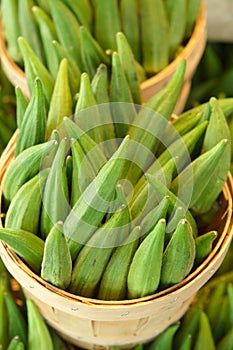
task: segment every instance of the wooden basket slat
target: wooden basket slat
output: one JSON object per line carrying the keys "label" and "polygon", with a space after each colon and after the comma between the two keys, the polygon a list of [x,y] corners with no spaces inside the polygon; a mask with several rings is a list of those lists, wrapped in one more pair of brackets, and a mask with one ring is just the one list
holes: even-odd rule
{"label": "wooden basket slat", "polygon": [[[233,181],[230,172],[221,194],[223,206],[220,223],[218,227],[221,231],[218,241],[209,257],[192,273],[182,282],[159,293],[142,298],[132,300],[112,301],[104,301],[72,295],[49,284],[33,273],[11,249],[4,242],[0,242],[0,253],[3,260],[10,273],[22,286],[26,296],[33,299],[50,326],[57,330],[65,339],[80,347],[88,349],[108,348],[112,346],[118,346],[123,349],[130,348],[140,343],[144,344],[151,340],[164,329],[182,317],[198,290],[210,279],[220,266],[227,252],[231,242],[233,233],[232,222],[232,195]],[[7,150],[0,159],[0,178],[2,179],[7,168],[14,155],[15,142],[17,135],[14,135],[14,139],[9,144]]]}

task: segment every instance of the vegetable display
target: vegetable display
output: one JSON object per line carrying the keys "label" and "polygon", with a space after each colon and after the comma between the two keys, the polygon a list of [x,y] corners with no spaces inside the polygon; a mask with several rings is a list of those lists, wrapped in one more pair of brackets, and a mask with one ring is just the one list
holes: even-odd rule
{"label": "vegetable display", "polygon": [[[182,281],[209,255],[218,234],[215,229],[208,230],[208,224],[219,209],[218,198],[226,180],[230,165],[229,129],[226,118],[233,109],[232,99],[218,100],[212,97],[207,104],[186,112],[177,119],[169,121],[178,97],[185,71],[185,61],[181,61],[172,79],[162,91],[150,99],[147,104],[136,109],[131,99],[126,98],[124,102],[114,101],[119,89],[124,97],[133,85],[128,83],[117,52],[112,54],[112,73],[105,81],[105,85],[97,83],[106,71],[102,64],[92,81],[86,72],[82,74],[80,92],[74,105],[67,98],[67,90],[69,86],[67,61],[62,60],[54,87],[50,94],[50,105],[43,97],[43,86],[48,77],[38,68],[38,76],[35,81],[31,99],[21,113],[15,156],[7,170],[3,182],[4,227],[0,229],[0,238],[10,245],[32,270],[54,285],[76,295],[114,300],[137,298],[156,293]],[[122,276],[119,272],[119,259],[126,256],[121,262]],[[104,125],[114,137],[109,139]],[[105,125],[102,118],[107,115],[109,122]],[[125,186],[124,180],[131,184],[131,190]],[[75,115],[66,117],[73,109]],[[50,124],[57,127],[50,131]]]}
{"label": "vegetable display", "polygon": [[121,1],[114,0],[110,1],[101,0],[97,1],[81,0],[76,3],[68,0],[50,0],[46,2],[30,0],[25,0],[18,2],[14,0],[2,0],[1,7],[5,39],[7,43],[8,52],[15,62],[25,67],[22,58],[22,53],[18,44],[18,37],[23,36],[38,58],[48,69],[52,76],[56,76],[60,59],[65,57],[73,62],[77,73],[87,72],[91,79],[100,63],[111,64],[107,53],[116,50],[116,32],[123,32],[133,52],[140,75],[144,81],[148,76],[156,74],[168,65],[184,47],[191,35],[200,10],[201,0],[180,0],[176,2],[160,0],[147,0],[138,2],[137,0]]}
{"label": "vegetable display", "polygon": [[[143,311],[143,319],[130,314],[134,307],[162,299],[192,282],[208,268],[205,263],[212,253],[221,253],[223,239],[233,234],[232,227],[223,230],[224,220],[229,217],[232,203],[226,199],[225,191],[232,179],[230,173],[232,164],[233,100],[230,93],[231,67],[223,74],[223,65],[214,53],[218,46],[208,46],[197,73],[185,111],[177,116],[174,112],[184,87],[187,62],[178,56],[190,39],[202,5],[202,0],[78,0],[0,0],[2,29],[9,55],[24,73],[29,93],[26,97],[20,86],[12,87],[1,74],[0,119],[0,154],[15,130],[13,148],[8,149],[10,156],[4,164],[5,153],[2,158],[0,197],[1,206],[0,231],[1,249],[6,249],[45,291],[80,305],[57,311],[56,306],[48,304],[63,335],[58,313],[69,323],[70,309],[73,316],[82,319],[82,311],[94,305],[98,313],[104,304],[108,313],[104,321],[85,316],[93,328],[80,340],[85,344],[95,335],[95,346],[101,345],[99,336],[113,309],[130,310],[112,318],[112,323],[125,322],[126,318],[136,324],[136,331],[125,331],[129,339],[132,334],[143,340],[143,327],[155,329],[154,340],[135,346],[133,350],[198,350],[204,348],[221,350],[233,348],[233,297],[231,263],[233,250],[231,246],[222,265],[214,278],[199,290],[193,301],[180,294],[179,301],[169,299],[177,313],[183,312],[181,319],[169,317],[169,326],[161,332],[161,325]],[[25,296],[31,293],[23,284],[14,289],[15,284],[3,263],[6,258],[3,253],[0,263],[0,350],[76,349],[68,344],[52,329],[53,321],[49,321],[35,301]],[[141,83],[160,72],[177,58],[177,69],[164,87],[146,102],[142,102]],[[70,341],[77,331],[71,324],[69,329]],[[209,81],[202,85],[203,69]],[[214,267],[207,276],[208,281],[215,271]],[[233,225],[231,216],[226,225]],[[184,305],[190,305],[184,315]],[[147,323],[146,318],[152,319],[152,324]],[[119,350],[117,345],[109,349]]]}

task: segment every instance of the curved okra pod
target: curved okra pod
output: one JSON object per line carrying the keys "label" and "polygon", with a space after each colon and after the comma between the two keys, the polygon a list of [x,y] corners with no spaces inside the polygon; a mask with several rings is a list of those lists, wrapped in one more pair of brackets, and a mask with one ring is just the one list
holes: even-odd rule
{"label": "curved okra pod", "polygon": [[25,111],[20,127],[18,136],[16,144],[15,156],[19,155],[22,151],[28,148],[41,143],[45,142],[46,122],[46,107],[43,88],[41,80],[39,78],[35,78],[34,87],[32,92],[32,96]]}
{"label": "curved okra pod", "polygon": [[[54,129],[58,129],[62,126],[62,123],[64,116],[71,117],[73,113],[73,104],[71,91],[69,82],[68,69],[68,61],[65,57],[60,63],[58,72],[56,78],[54,87],[49,107],[46,126],[46,140],[48,140],[51,134]],[[60,131],[63,132],[64,131],[60,128]]]}

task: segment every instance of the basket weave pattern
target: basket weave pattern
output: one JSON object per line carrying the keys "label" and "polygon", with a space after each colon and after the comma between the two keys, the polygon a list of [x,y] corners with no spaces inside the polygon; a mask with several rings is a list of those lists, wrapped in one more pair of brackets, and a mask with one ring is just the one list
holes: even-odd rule
{"label": "basket weave pattern", "polygon": [[[143,344],[151,340],[168,326],[181,318],[192,301],[196,293],[213,275],[222,263],[230,245],[233,233],[232,222],[232,209],[233,181],[230,172],[220,197],[221,205],[221,211],[215,223],[211,226],[219,231],[219,237],[210,255],[199,267],[180,283],[158,293],[143,298],[119,301],[105,301],[76,296],[52,286],[33,273],[5,243],[0,242],[0,253],[3,260],[10,273],[22,286],[27,297],[33,299],[48,323],[65,339],[74,344],[87,349],[106,348],[117,345],[121,348],[130,348],[138,344]],[[16,131],[0,160],[0,179],[2,179],[7,168],[13,158],[17,135]]]}

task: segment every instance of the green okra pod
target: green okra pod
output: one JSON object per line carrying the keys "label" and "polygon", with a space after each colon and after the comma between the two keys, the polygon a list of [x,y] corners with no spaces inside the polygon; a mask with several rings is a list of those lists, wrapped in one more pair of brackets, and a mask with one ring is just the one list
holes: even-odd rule
{"label": "green okra pod", "polygon": [[116,35],[117,49],[118,55],[119,53],[120,60],[124,69],[125,75],[129,85],[133,100],[134,104],[141,104],[141,92],[140,85],[138,79],[135,61],[135,59],[131,48],[124,33],[120,32],[119,31]]}
{"label": "green okra pod", "polygon": [[223,338],[222,336],[222,338],[217,344],[216,349],[219,350],[227,350],[232,348],[233,344],[233,328],[231,328]]}
{"label": "green okra pod", "polygon": [[180,324],[177,322],[167,327],[162,333],[157,336],[153,342],[149,345],[148,350],[172,350],[173,348],[173,343],[174,337],[176,333],[179,329]]}
{"label": "green okra pod", "polygon": [[97,174],[97,170],[93,166],[88,157],[86,157],[84,152],[78,140],[71,139],[71,143],[72,165],[72,169],[71,192],[71,206],[72,208],[80,197],[82,193],[94,179]]}
{"label": "green okra pod", "polygon": [[40,233],[43,238],[46,238],[51,229],[56,222],[65,220],[68,214],[69,210],[69,202],[68,183],[66,174],[65,163],[65,159],[67,154],[68,142],[67,138],[63,138],[60,142],[49,172],[44,188],[42,199],[42,206],[40,220]]}
{"label": "green okra pod", "polygon": [[136,111],[135,107],[133,103],[133,99],[129,84],[127,80],[123,65],[117,52],[113,52],[112,57],[112,67],[110,85],[110,97],[112,117],[115,129],[115,133],[117,138],[122,138],[127,132],[130,127],[136,116]]}
{"label": "green okra pod", "polygon": [[205,307],[205,311],[207,315],[211,325],[211,327],[213,330],[217,322],[219,313],[219,307],[217,303],[216,304],[216,300],[222,300],[223,297],[225,293],[226,288],[226,284],[225,281],[220,281],[219,279],[219,282],[217,286],[214,287],[216,288],[211,289],[208,299],[207,305]]}
{"label": "green okra pod", "polygon": [[[140,2],[139,9],[140,23],[142,43],[141,45],[142,49],[142,61],[144,66],[147,73],[151,75],[157,73],[169,64],[169,27],[167,15],[164,2],[163,0],[154,1],[152,0],[145,0]],[[154,34],[150,35],[152,31]]]}
{"label": "green okra pod", "polygon": [[43,254],[44,246],[44,241],[33,233],[19,229],[0,228],[0,239],[10,246],[22,259],[37,275],[40,271]]}
{"label": "green okra pod", "polygon": [[79,97],[75,109],[74,120],[77,125],[82,129],[98,144],[99,144],[103,141],[101,132],[102,128],[101,118],[100,114],[94,94],[91,87],[90,76],[86,73],[82,73],[81,78]]}
{"label": "green okra pod", "polygon": [[[26,302],[27,311],[28,333],[28,350],[32,350],[36,349],[41,350],[47,349],[48,350],[53,350],[53,345],[51,335],[50,335],[48,327],[43,318],[38,308],[32,299],[27,299]],[[36,328],[37,332],[34,332]]]}
{"label": "green okra pod", "polygon": [[94,233],[80,252],[75,260],[72,275],[71,283],[68,289],[71,293],[88,297],[94,297],[98,292],[98,287],[109,260],[115,248],[119,246],[128,234],[130,229],[130,220],[128,208],[123,205],[107,222]]}
{"label": "green okra pod", "polygon": [[80,145],[81,146],[83,155],[89,160],[96,174],[97,174],[102,166],[106,163],[107,159],[104,154],[99,144],[98,144],[74,122],[69,118],[65,117],[63,122],[68,134],[71,139],[76,139]]}
{"label": "green okra pod", "polygon": [[26,321],[22,312],[22,311],[17,303],[15,298],[12,293],[7,292],[4,294],[4,298],[6,306],[8,317],[9,327],[9,335],[10,339],[14,338],[15,336],[19,336],[19,340],[23,342],[26,347],[27,345],[27,328]]}
{"label": "green okra pod", "polygon": [[214,240],[216,239],[218,235],[217,231],[209,231],[199,236],[195,239],[196,249],[196,255],[194,264],[195,266],[199,266],[207,257],[211,252],[213,247]]}
{"label": "green okra pod", "polygon": [[168,209],[168,214],[172,215],[172,213],[177,207],[182,206],[185,210],[185,217],[191,226],[192,228],[193,236],[196,237],[198,233],[198,230],[196,221],[191,213],[188,209],[188,203],[184,202],[166,187],[162,181],[158,179],[154,176],[150,174],[145,174],[147,180],[151,186],[154,190],[154,193],[157,198],[157,200],[162,200],[162,199],[165,195],[169,195],[170,201],[171,201],[171,205]]}
{"label": "green okra pod", "polygon": [[20,87],[16,86],[15,88],[16,102],[16,111],[17,127],[20,129],[23,118],[24,115],[28,105],[28,101],[24,94],[23,93]]}
{"label": "green okra pod", "polygon": [[[2,348],[6,348],[9,341],[8,326],[8,318],[6,317],[7,313],[6,304],[5,305],[4,295],[5,291],[1,285],[0,294],[0,322],[1,326],[0,331],[0,344],[4,347]],[[1,279],[1,283],[2,285],[2,277]]]}
{"label": "green okra pod", "polygon": [[[127,279],[129,268],[136,250],[139,243],[139,238],[141,234],[141,226],[136,226],[129,234],[129,236],[125,239],[121,245],[116,248],[111,257],[108,263],[101,279],[99,288],[98,293],[98,298],[105,300],[124,300],[127,296]],[[119,266],[121,266],[120,273],[119,272]]]}
{"label": "green okra pod", "polygon": [[[191,191],[191,195],[189,201],[189,208],[196,212],[204,212],[209,209],[208,204],[202,206],[201,210],[199,210],[198,203],[202,200],[204,204],[206,196],[208,201],[209,194],[209,188],[208,186],[209,180],[218,167],[220,161],[223,154],[225,150],[228,145],[228,139],[224,139],[220,141],[208,151],[207,151],[198,157],[185,167],[172,182],[170,187],[171,191],[178,195],[182,197],[188,198],[189,194],[188,191]],[[213,201],[214,203],[215,197]]]}
{"label": "green okra pod", "polygon": [[59,61],[52,43],[53,40],[58,40],[56,31],[55,26],[51,18],[43,9],[38,6],[33,6],[32,11],[38,24],[40,34],[43,45],[45,56],[45,58],[46,64],[54,79],[56,78],[57,72],[58,71]]}
{"label": "green okra pod", "polygon": [[166,3],[166,10],[168,18],[169,26],[169,48],[170,58],[173,59],[175,55],[178,48],[183,45],[183,41],[185,34],[186,25],[187,7],[187,1],[185,0],[179,0],[175,2],[171,0],[167,0]]}
{"label": "green okra pod", "polygon": [[197,335],[199,327],[200,320],[200,316],[202,311],[202,307],[198,307],[194,304],[192,304],[187,311],[181,321],[181,324],[179,329],[175,336],[174,341],[174,349],[177,349],[175,350],[181,349],[182,345],[186,342],[187,337],[191,336],[191,345],[193,345],[193,339],[195,339]]}
{"label": "green okra pod", "polygon": [[160,144],[160,138],[168,123],[168,119],[170,118],[176,104],[183,81],[186,63],[183,59],[179,64],[176,71],[166,87],[148,101],[138,112],[128,132],[132,140],[135,141],[135,145],[132,149],[132,154],[130,155],[131,163],[125,172],[124,176],[129,179],[132,183],[136,183],[141,175],[146,170],[153,160],[154,155]]}
{"label": "green okra pod", "polygon": [[181,59],[178,64],[177,67],[170,80],[165,87],[152,97],[146,102],[145,106],[154,110],[168,120],[171,116],[173,112],[179,97],[183,83],[186,67],[186,63],[185,59]]}
{"label": "green okra pod", "polygon": [[22,0],[18,2],[18,18],[20,29],[20,35],[25,38],[25,39],[42,63],[45,64],[44,48],[42,42],[41,37],[39,31],[38,25],[33,12],[32,9],[35,4],[36,4],[34,0]]}
{"label": "green okra pod", "polygon": [[28,148],[41,143],[45,142],[46,120],[46,107],[43,88],[41,80],[39,78],[35,78],[34,87],[32,91],[32,95],[23,117],[22,119],[16,144],[15,156],[19,155],[22,151]]}
{"label": "green okra pod", "polygon": [[186,219],[181,219],[176,228],[164,252],[163,257],[161,270],[160,289],[164,289],[177,283],[181,282],[190,272],[193,266],[195,257],[195,243],[193,235],[192,229],[189,223]]}
{"label": "green okra pod", "polygon": [[192,335],[190,334],[188,334],[184,339],[183,343],[181,345],[180,350],[191,350],[192,342]]}
{"label": "green okra pod", "polygon": [[20,229],[31,232],[37,235],[39,234],[39,219],[41,210],[43,189],[50,169],[44,169],[38,174],[21,186],[21,187],[13,198],[7,210],[5,218],[5,228]]}
{"label": "green okra pod", "polygon": [[110,65],[110,61],[109,57],[105,52],[103,49],[88,30],[86,27],[82,26],[80,28],[80,39],[81,51],[82,59],[85,64],[85,70],[88,74],[91,80],[93,78],[96,72],[97,67],[102,63],[103,64]]}
{"label": "green okra pod", "polygon": [[18,13],[18,1],[16,0],[2,0],[1,3],[1,14],[4,33],[4,36],[6,41],[8,53],[13,60],[21,65],[23,63],[21,51],[20,51],[17,40],[21,33],[19,22]]}
{"label": "green okra pod", "polygon": [[52,140],[28,148],[20,153],[10,164],[4,176],[3,181],[3,194],[6,201],[9,202],[11,201],[16,193],[23,184],[39,172],[40,169],[43,168],[43,162],[46,156],[47,156],[53,151],[57,148],[57,141]]}
{"label": "green okra pod", "polygon": [[52,42],[58,61],[59,62],[60,62],[65,58],[67,59],[68,63],[69,83],[73,98],[77,92],[78,91],[79,91],[81,75],[80,68],[75,60],[71,55],[58,41],[54,40]]}
{"label": "green okra pod", "polygon": [[71,117],[73,113],[73,104],[71,91],[69,83],[68,70],[68,61],[64,58],[60,63],[58,72],[56,78],[54,87],[49,107],[47,119],[46,129],[46,133],[45,137],[47,141],[51,135],[51,134],[54,129],[60,129],[61,132],[63,132],[62,127],[62,122],[64,117]]}
{"label": "green okra pod", "polygon": [[166,219],[160,219],[153,229],[146,237],[139,246],[136,251],[129,269],[127,280],[128,298],[132,299],[141,297],[149,295],[155,293],[159,285],[160,281],[161,272],[163,256],[164,245],[164,241],[166,225]]}
{"label": "green okra pod", "polygon": [[7,347],[7,350],[23,350],[25,349],[24,345],[21,341],[19,336],[17,335],[13,337]]}
{"label": "green okra pod", "polygon": [[210,102],[210,116],[208,126],[204,137],[202,149],[202,153],[210,150],[218,143],[223,139],[229,140],[222,155],[217,164],[209,179],[208,183],[205,189],[205,194],[203,198],[195,203],[195,209],[197,212],[208,211],[212,206],[214,202],[218,197],[227,178],[227,175],[230,168],[231,154],[230,133],[228,124],[219,104],[217,98],[211,98],[209,104]]}
{"label": "green okra pod", "polygon": [[80,0],[76,2],[75,0],[75,2],[71,0],[63,0],[63,1],[71,10],[76,16],[80,24],[83,25],[91,32],[93,31],[93,9],[90,0]]}
{"label": "green okra pod", "polygon": [[59,41],[77,63],[81,71],[83,71],[84,65],[81,54],[80,41],[80,34],[79,30],[80,24],[73,12],[69,9],[67,5],[60,0],[48,0],[51,9],[51,13],[56,30]]}
{"label": "green okra pod", "polygon": [[41,276],[43,279],[61,289],[66,289],[69,285],[71,280],[72,266],[72,262],[69,249],[68,244],[65,237],[63,233],[63,223],[60,221],[54,224],[54,225],[49,232],[45,241],[43,257],[41,267]]}
{"label": "green okra pod", "polygon": [[[134,194],[129,204],[131,212],[132,217],[135,221],[142,219],[159,203],[163,203],[163,197],[158,200],[154,194],[153,188],[149,186],[145,179],[141,186],[136,185],[134,189]],[[168,186],[171,182],[173,176],[172,175],[175,170],[175,166],[173,158],[162,167],[158,163],[158,168],[154,170],[153,175],[165,185]]]}
{"label": "green okra pod", "polygon": [[71,252],[72,260],[76,257],[79,251],[96,230],[100,224],[109,206],[109,201],[114,200],[116,184],[118,183],[122,169],[125,163],[125,156],[126,158],[129,142],[129,138],[127,135],[117,150],[113,155],[103,166],[95,178],[86,189],[74,205],[64,223],[64,233],[68,240]]}
{"label": "green okra pod", "polygon": [[112,118],[110,105],[109,102],[109,85],[107,65],[102,64],[96,69],[96,73],[93,78],[91,82],[91,87],[95,97],[95,99],[98,105],[99,113],[101,119],[100,122],[103,127],[101,130],[102,136],[105,143],[103,148],[107,158],[110,158],[112,154],[116,151],[117,147],[117,143],[114,126]]}
{"label": "green okra pod", "polygon": [[219,311],[218,317],[214,328],[212,328],[213,338],[216,345],[224,336],[228,332],[229,328],[227,324],[229,312],[229,301],[228,296],[226,293],[223,298],[221,300],[221,307]]}
{"label": "green okra pod", "polygon": [[99,0],[94,7],[94,16],[95,20],[94,27],[94,33],[97,40],[100,44],[105,50],[116,50],[116,36],[115,38],[117,32],[121,31],[120,14],[117,0],[108,1],[104,0]]}
{"label": "green okra pod", "polygon": [[194,26],[201,8],[201,0],[189,0],[187,3],[187,12],[186,25],[185,34],[186,32],[186,37],[189,37],[192,33]]}
{"label": "green okra pod", "polygon": [[139,62],[141,62],[141,44],[140,27],[139,10],[138,1],[136,0],[120,0],[120,10],[122,26],[122,30],[125,35],[130,46],[133,52],[135,59]]}
{"label": "green okra pod", "polygon": [[20,36],[18,39],[18,43],[23,57],[24,63],[24,67],[27,83],[29,90],[30,94],[32,94],[35,78],[39,78],[42,84],[46,103],[46,107],[48,108],[52,94],[53,89],[54,85],[54,80],[51,74],[45,66],[40,60],[28,43],[24,37]]}
{"label": "green okra pod", "polygon": [[205,312],[203,310],[200,315],[200,323],[199,330],[197,334],[197,339],[195,340],[194,349],[195,350],[199,350],[203,349],[203,345],[206,349],[207,348],[210,350],[216,350],[215,345],[211,328],[208,318]]}

